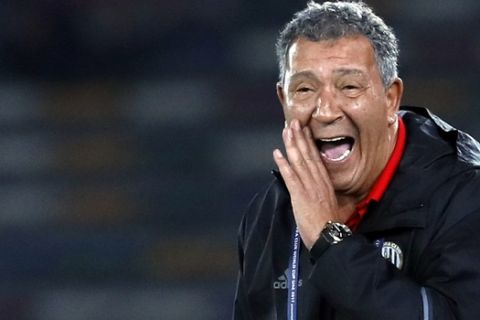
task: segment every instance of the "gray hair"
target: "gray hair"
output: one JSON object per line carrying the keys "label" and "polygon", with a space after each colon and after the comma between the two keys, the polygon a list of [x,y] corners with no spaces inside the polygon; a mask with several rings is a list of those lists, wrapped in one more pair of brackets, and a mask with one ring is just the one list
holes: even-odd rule
{"label": "gray hair", "polygon": [[276,51],[280,73],[280,81],[284,81],[288,51],[290,47],[298,38],[302,37],[312,41],[335,40],[344,37],[362,35],[369,39],[372,45],[379,70],[384,86],[389,87],[398,75],[397,65],[399,51],[396,37],[391,28],[387,26],[381,18],[374,14],[371,8],[362,2],[355,2],[343,1],[318,3],[311,1],[304,10],[298,12],[294,15],[293,20],[288,23],[280,33],[276,45]]}

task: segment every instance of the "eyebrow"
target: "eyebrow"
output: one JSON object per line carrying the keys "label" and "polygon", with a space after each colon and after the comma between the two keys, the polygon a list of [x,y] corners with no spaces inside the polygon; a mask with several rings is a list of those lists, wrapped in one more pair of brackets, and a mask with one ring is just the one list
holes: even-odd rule
{"label": "eyebrow", "polygon": [[354,75],[365,76],[365,72],[361,71],[363,70],[352,68],[339,68],[341,69],[337,69],[332,73],[343,75],[341,76],[350,75]]}
{"label": "eyebrow", "polygon": [[[351,75],[361,76],[365,76],[365,72],[359,69],[353,68],[340,68],[335,70],[332,72],[336,75],[344,76]],[[318,81],[320,80],[318,78],[313,72],[309,71],[300,71],[300,72],[293,74],[290,78],[290,82],[294,82],[300,78],[307,78],[311,80]]]}
{"label": "eyebrow", "polygon": [[290,82],[293,82],[299,79],[300,78],[307,78],[311,80],[317,81],[319,80],[312,71],[302,71],[292,75],[290,78]]}

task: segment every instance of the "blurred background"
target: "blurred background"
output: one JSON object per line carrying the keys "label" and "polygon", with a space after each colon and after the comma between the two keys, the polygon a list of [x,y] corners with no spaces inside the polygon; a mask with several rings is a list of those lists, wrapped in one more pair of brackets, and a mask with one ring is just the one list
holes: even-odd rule
{"label": "blurred background", "polygon": [[[243,1],[239,0],[170,1],[154,0],[0,0],[0,318],[26,320],[229,319],[233,299],[237,264],[236,251],[236,231],[243,212],[252,196],[270,180],[271,150],[281,145],[279,135],[284,120],[275,93],[277,71],[273,45],[278,31],[307,2],[296,0]],[[400,74],[406,84],[405,103],[425,106],[476,137],[480,137],[479,79],[480,65],[480,2],[476,0],[421,0],[389,1],[366,1],[396,30],[401,46]]]}

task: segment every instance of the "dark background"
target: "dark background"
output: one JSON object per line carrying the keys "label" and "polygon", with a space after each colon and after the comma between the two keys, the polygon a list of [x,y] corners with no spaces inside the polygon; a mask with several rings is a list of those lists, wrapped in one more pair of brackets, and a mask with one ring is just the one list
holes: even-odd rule
{"label": "dark background", "polygon": [[[236,231],[243,212],[253,194],[270,180],[269,171],[273,166],[271,150],[281,145],[279,136],[283,123],[281,110],[275,96],[276,68],[274,44],[278,31],[296,11],[304,7],[306,1],[268,0],[261,1],[217,0],[192,1],[130,0],[1,0],[0,9],[0,319],[28,320],[229,319],[236,273]],[[406,84],[405,103],[427,106],[455,125],[479,138],[480,94],[478,81],[480,69],[480,2],[476,0],[439,1],[435,0],[380,1],[366,1],[396,30],[401,47],[400,74]]]}

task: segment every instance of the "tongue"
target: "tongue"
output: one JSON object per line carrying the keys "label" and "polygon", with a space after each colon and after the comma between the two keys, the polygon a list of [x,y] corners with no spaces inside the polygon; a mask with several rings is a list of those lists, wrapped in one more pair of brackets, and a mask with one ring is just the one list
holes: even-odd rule
{"label": "tongue", "polygon": [[350,144],[345,142],[343,143],[328,143],[323,142],[321,148],[321,152],[325,154],[327,158],[332,159],[332,160],[340,158],[346,151],[350,149]]}

